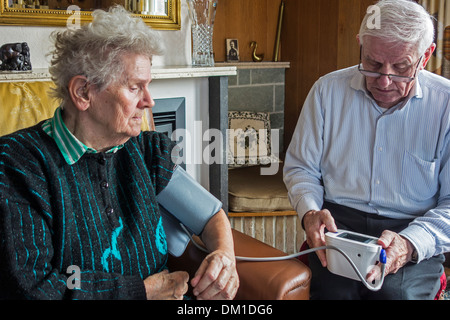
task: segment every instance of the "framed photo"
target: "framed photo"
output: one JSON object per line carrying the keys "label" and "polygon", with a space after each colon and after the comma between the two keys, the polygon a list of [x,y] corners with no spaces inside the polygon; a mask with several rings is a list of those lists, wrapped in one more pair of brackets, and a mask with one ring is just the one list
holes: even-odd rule
{"label": "framed photo", "polygon": [[235,62],[239,61],[239,49],[238,40],[236,39],[226,39],[226,47],[227,53],[226,51],[227,62]]}

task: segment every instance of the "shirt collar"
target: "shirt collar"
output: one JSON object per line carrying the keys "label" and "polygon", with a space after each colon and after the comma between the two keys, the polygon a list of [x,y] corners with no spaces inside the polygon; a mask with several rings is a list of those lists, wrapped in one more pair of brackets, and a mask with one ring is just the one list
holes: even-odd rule
{"label": "shirt collar", "polygon": [[[355,73],[351,80],[350,85],[353,89],[362,91],[369,97],[373,100],[372,96],[370,94],[366,89],[365,76],[363,75],[359,72],[357,67],[355,67],[356,72]],[[405,102],[401,104],[402,108],[406,103],[408,101],[412,98],[414,97],[419,99],[423,98],[423,94],[420,83],[420,78],[421,72],[419,71],[417,76],[413,87],[410,92],[408,96],[403,102]]]}
{"label": "shirt collar", "polygon": [[[54,113],[54,117],[45,121],[42,127],[45,132],[54,139],[66,162],[70,165],[75,163],[86,153],[99,153],[99,151],[89,147],[84,144],[73,135],[66,126],[62,118],[61,107],[58,107]],[[112,148],[105,153],[115,153],[124,146],[120,145]]]}

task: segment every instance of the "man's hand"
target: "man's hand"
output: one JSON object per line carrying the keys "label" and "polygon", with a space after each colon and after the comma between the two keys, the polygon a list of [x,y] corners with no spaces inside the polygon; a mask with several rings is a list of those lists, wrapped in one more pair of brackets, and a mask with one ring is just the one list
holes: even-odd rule
{"label": "man's hand", "polygon": [[[331,232],[337,232],[337,227],[333,218],[329,210],[323,209],[324,210],[316,211],[312,210],[306,213],[303,218],[303,223],[306,234],[306,240],[310,248],[314,248],[326,245],[325,244],[325,229]],[[315,252],[316,253],[323,267],[327,267],[327,263],[325,250],[320,250]]]}
{"label": "man's hand", "polygon": [[[388,230],[385,230],[380,237],[377,243],[382,246],[386,251],[386,257],[385,276],[391,273],[395,273],[402,267],[411,260],[411,256],[413,251],[413,247],[410,241],[396,233]],[[379,279],[381,276],[381,267],[374,267],[368,274],[366,278],[369,283],[376,279]]]}
{"label": "man's hand", "polygon": [[193,294],[200,300],[214,300],[216,299],[221,300],[225,299],[230,300],[234,298],[237,292],[239,285],[239,280],[236,268],[235,258],[229,256],[224,252],[218,250],[213,252],[206,257],[197,271],[195,277],[191,280],[191,284],[193,287]]}
{"label": "man's hand", "polygon": [[189,275],[187,272],[181,271],[170,273],[166,270],[161,272],[150,276],[145,279],[144,282],[147,298],[149,300],[182,300],[184,295],[188,289],[188,285]]}

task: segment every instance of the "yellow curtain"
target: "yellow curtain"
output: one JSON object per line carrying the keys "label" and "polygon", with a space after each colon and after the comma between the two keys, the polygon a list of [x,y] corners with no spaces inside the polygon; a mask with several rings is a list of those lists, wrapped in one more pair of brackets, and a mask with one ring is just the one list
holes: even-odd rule
{"label": "yellow curtain", "polygon": [[[0,82],[0,136],[34,125],[41,121],[49,118],[53,116],[55,109],[59,106],[59,102],[49,96],[49,92],[54,85],[52,81],[38,81],[34,82]],[[143,116],[142,131],[151,130],[150,122],[147,114]]]}
{"label": "yellow curtain", "polygon": [[10,133],[23,128],[28,127],[53,116],[54,111],[58,105],[57,101],[50,98],[48,93],[53,85],[51,81],[45,81],[41,82],[10,82],[0,83],[0,105],[1,109],[0,120],[0,136]]}
{"label": "yellow curtain", "polygon": [[417,1],[435,18],[435,29],[436,31],[435,42],[437,46],[436,50],[429,62],[426,68],[430,71],[450,79],[450,0],[421,0]]}

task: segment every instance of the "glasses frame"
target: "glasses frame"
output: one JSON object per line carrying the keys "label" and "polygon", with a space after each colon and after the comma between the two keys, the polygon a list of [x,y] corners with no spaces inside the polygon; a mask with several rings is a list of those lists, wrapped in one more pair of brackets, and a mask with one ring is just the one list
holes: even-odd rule
{"label": "glasses frame", "polygon": [[362,44],[360,47],[360,55],[358,68],[359,72],[365,76],[371,77],[374,78],[378,78],[382,76],[387,76],[391,81],[409,83],[416,79],[420,62],[422,61],[423,55],[421,56],[416,64],[414,75],[413,77],[403,76],[392,74],[388,74],[372,71],[366,70],[362,68]]}

